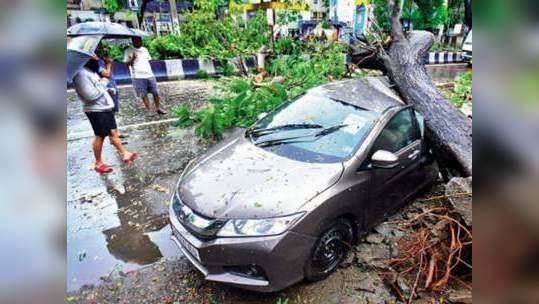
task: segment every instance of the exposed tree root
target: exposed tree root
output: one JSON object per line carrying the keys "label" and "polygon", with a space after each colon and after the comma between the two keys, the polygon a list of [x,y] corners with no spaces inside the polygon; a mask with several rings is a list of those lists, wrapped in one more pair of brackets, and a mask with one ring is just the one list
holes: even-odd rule
{"label": "exposed tree root", "polygon": [[[465,282],[455,274],[455,268],[466,269],[465,273],[471,273],[472,268],[471,261],[464,261],[461,257],[463,250],[470,250],[472,242],[472,232],[445,207],[437,207],[422,212],[410,219],[398,222],[401,229],[408,231],[408,235],[398,240],[399,255],[395,258],[388,260],[388,265],[396,271],[397,275],[391,275],[394,281],[399,276],[406,278],[411,284],[407,302],[411,303],[419,291],[432,291],[437,292],[442,291],[452,284],[459,284],[470,290],[472,286]],[[402,290],[396,295],[403,299]],[[394,290],[397,285],[391,284]]]}

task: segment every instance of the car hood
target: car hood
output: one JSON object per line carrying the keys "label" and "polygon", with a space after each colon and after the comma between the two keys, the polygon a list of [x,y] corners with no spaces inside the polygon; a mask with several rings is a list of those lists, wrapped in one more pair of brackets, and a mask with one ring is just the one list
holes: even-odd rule
{"label": "car hood", "polygon": [[213,148],[187,168],[179,185],[179,193],[182,201],[196,212],[206,217],[227,219],[234,218],[261,218],[287,215],[299,211],[300,207],[311,199],[337,182],[343,171],[342,163],[325,164],[301,162],[282,157],[255,146],[243,137],[243,132],[237,132],[230,139]]}

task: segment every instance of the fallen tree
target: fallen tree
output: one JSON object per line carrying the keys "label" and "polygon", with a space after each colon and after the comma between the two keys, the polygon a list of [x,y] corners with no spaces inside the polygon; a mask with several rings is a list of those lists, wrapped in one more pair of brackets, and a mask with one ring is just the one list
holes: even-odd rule
{"label": "fallen tree", "polygon": [[387,4],[390,12],[391,30],[391,43],[387,49],[380,38],[375,44],[378,59],[383,65],[385,71],[396,87],[405,102],[412,105],[424,115],[426,124],[426,135],[433,148],[435,154],[441,165],[445,168],[457,169],[459,175],[472,176],[472,126],[471,121],[446,99],[435,86],[424,65],[423,59],[434,42],[434,35],[426,31],[413,31],[405,34],[400,21],[401,13],[400,5],[393,0],[388,0]]}

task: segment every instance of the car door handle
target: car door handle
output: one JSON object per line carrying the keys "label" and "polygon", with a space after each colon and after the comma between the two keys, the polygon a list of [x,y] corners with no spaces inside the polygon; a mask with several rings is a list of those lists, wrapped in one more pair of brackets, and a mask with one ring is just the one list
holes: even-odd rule
{"label": "car door handle", "polygon": [[417,158],[418,155],[419,157],[420,151],[421,150],[416,150],[408,156],[408,158],[413,160],[413,159]]}

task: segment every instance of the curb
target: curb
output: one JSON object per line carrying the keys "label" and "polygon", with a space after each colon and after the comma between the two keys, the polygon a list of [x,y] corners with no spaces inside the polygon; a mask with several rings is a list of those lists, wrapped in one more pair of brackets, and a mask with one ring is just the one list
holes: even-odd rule
{"label": "curb", "polygon": [[[172,59],[170,60],[151,60],[150,64],[157,81],[168,81],[186,79],[195,79],[200,78],[199,71],[205,71],[208,76],[216,77],[222,74],[223,61],[207,59]],[[256,56],[251,56],[243,58],[234,58],[225,61],[234,67],[234,73],[239,74],[241,70],[248,71],[256,67]],[[115,61],[113,63],[114,78],[117,84],[130,84],[132,81],[129,68],[126,64]],[[72,89],[73,83],[67,82],[67,87]]]}
{"label": "curb", "polygon": [[[221,75],[223,65],[222,61],[207,59],[172,59],[168,60],[155,60],[149,61],[157,81],[169,81],[185,79],[195,79],[200,78],[199,71],[205,71],[208,76],[216,77]],[[446,51],[442,52],[429,52],[424,58],[424,64],[465,63],[466,59],[462,56],[463,52],[451,52]],[[249,56],[244,58],[235,58],[227,60],[228,64],[233,65],[235,74],[239,74],[241,70],[248,71],[256,67],[256,56]],[[115,61],[113,64],[114,76],[117,84],[129,84],[132,82],[130,72],[128,66],[123,63]],[[67,88],[73,88],[73,83],[67,82]],[[307,59],[309,55],[305,55]]]}
{"label": "curb", "polygon": [[442,52],[430,52],[425,56],[424,61],[425,64],[434,64],[455,63],[461,63],[466,62],[466,61],[463,56],[462,57],[463,52],[453,52],[446,51]]}

